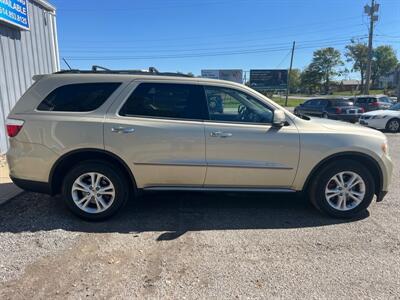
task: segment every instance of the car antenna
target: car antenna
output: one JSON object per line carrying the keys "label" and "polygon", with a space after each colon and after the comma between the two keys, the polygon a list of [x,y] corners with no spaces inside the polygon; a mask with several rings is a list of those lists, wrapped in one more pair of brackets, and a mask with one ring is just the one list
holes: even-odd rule
{"label": "car antenna", "polygon": [[70,66],[65,58],[62,58],[63,60],[70,70],[72,70],[71,66]]}

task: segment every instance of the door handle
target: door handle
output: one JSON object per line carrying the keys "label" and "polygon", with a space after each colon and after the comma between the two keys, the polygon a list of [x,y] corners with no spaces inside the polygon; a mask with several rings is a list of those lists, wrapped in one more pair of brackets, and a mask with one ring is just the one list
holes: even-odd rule
{"label": "door handle", "polygon": [[218,137],[225,138],[233,136],[233,134],[231,133],[219,131],[214,131],[216,132],[211,132],[210,135],[212,137]]}
{"label": "door handle", "polygon": [[124,134],[132,133],[136,130],[132,127],[113,127],[112,126],[111,131],[115,133],[119,133]]}

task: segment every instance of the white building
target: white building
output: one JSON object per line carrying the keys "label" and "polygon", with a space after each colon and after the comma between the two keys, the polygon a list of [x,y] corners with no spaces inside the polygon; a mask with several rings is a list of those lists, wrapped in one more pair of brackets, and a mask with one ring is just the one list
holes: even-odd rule
{"label": "white building", "polygon": [[0,153],[6,152],[8,143],[5,128],[5,121],[7,116],[14,105],[20,97],[33,82],[32,75],[51,73],[59,70],[59,60],[56,21],[56,9],[46,1],[42,0],[8,0],[6,1],[0,1]]}

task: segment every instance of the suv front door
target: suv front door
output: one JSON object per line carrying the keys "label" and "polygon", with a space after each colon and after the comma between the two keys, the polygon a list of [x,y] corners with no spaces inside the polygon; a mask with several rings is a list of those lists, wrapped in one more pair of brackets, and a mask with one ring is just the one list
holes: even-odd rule
{"label": "suv front door", "polygon": [[[206,148],[207,172],[204,187],[280,188],[290,188],[293,182],[298,165],[299,155],[299,134],[297,128],[293,125],[279,127],[272,127],[273,109],[254,97],[242,91],[228,88],[204,86],[208,104],[210,120],[205,121]],[[215,110],[211,100],[217,96],[223,100],[223,112]]]}
{"label": "suv front door", "polygon": [[113,104],[108,113],[104,126],[104,135],[105,149],[119,156],[129,165],[135,178],[138,188],[164,188],[182,186],[201,187],[204,182],[206,170],[205,149],[205,141],[203,119],[208,118],[203,88],[199,85],[146,81],[132,84],[133,93],[120,96],[127,99],[121,107],[121,102]]}

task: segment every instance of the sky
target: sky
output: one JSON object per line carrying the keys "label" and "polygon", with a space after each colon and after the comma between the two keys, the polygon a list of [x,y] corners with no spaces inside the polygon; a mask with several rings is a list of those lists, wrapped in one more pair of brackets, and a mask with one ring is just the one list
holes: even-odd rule
{"label": "sky", "polygon": [[[60,49],[60,57],[66,59],[73,68],[87,69],[96,64],[112,69],[146,69],[152,65],[161,71],[170,71],[191,72],[198,76],[202,69],[270,69],[281,68],[286,70],[289,66],[292,43],[296,40],[293,67],[302,69],[310,63],[314,50],[325,47],[334,47],[344,53],[345,46],[353,38],[367,43],[368,27],[368,18],[363,12],[368,0],[150,0],[143,1],[127,0],[102,1],[98,0],[49,0],[57,9],[58,36]],[[393,46],[400,59],[400,0],[380,0],[379,19],[376,25],[374,45],[388,44]],[[351,74],[346,77],[357,78],[357,74]],[[61,66],[64,70],[67,66],[62,61]]]}

